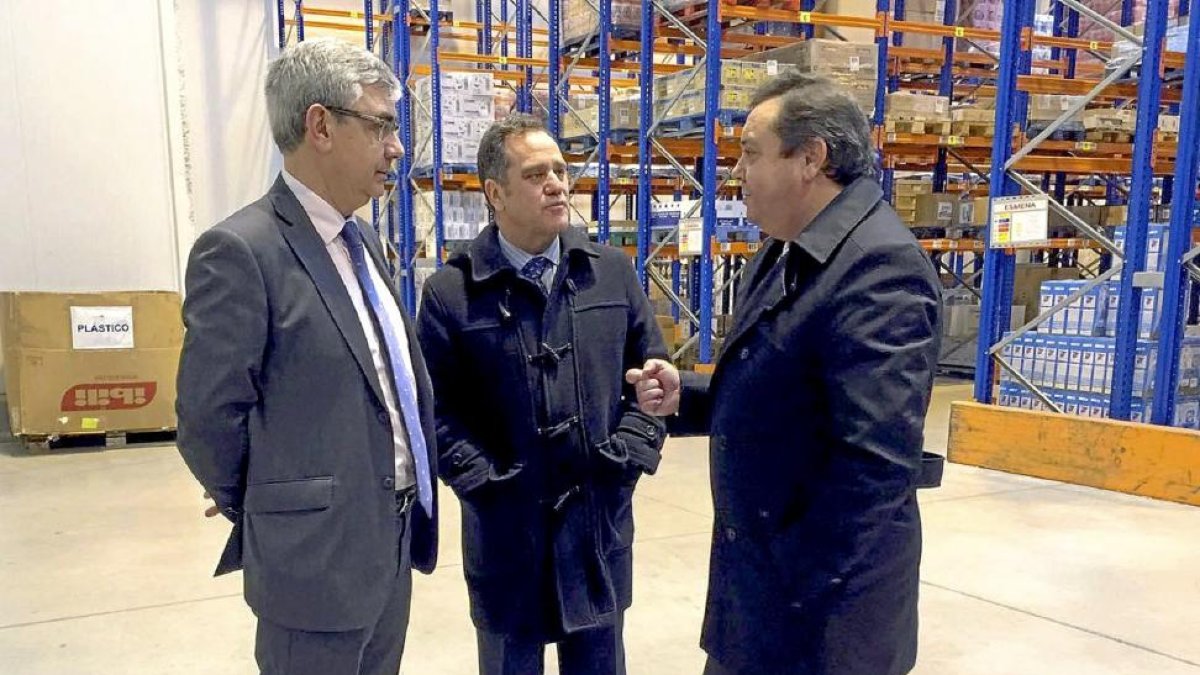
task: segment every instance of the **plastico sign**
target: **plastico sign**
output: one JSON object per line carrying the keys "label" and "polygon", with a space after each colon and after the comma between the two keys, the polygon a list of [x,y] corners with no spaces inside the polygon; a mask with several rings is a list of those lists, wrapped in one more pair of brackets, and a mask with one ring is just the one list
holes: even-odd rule
{"label": "plastico sign", "polygon": [[61,410],[67,412],[121,410],[135,409],[144,407],[154,401],[158,385],[154,382],[129,382],[127,383],[83,384],[71,387],[64,393],[61,404]]}

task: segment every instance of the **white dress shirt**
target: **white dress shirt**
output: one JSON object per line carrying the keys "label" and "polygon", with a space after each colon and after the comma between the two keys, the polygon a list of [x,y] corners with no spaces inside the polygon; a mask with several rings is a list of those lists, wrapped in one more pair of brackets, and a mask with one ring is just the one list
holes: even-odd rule
{"label": "white dress shirt", "polygon": [[[344,240],[340,235],[347,218],[340,215],[335,208],[284,169],[281,175],[302,206],[324,244],[352,303],[365,335],[391,424],[395,453],[395,484],[397,491],[415,485],[415,476],[403,418],[400,412],[385,353],[369,313],[362,288],[355,273],[350,255]],[[367,252],[367,267],[377,295],[383,305],[385,317],[378,317],[380,321],[388,321],[394,327],[404,371],[396,376],[414,378],[407,336],[399,308],[389,287]]]}

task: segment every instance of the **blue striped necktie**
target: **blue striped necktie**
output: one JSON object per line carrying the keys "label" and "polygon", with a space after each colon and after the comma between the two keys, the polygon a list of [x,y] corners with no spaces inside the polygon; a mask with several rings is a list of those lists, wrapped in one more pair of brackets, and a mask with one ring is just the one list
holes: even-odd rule
{"label": "blue striped necktie", "polygon": [[343,228],[341,235],[346,243],[357,279],[368,301],[368,305],[382,334],[393,377],[394,388],[406,428],[417,481],[418,501],[428,514],[432,517],[432,488],[427,449],[419,414],[413,374],[407,367],[401,353],[395,327],[388,320],[381,301],[369,272],[361,234],[355,221],[350,219]]}

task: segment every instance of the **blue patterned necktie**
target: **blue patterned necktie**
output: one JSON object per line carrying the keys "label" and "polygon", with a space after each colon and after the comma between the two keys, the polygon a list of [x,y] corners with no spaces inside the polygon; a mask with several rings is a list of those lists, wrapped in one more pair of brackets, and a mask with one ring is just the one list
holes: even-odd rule
{"label": "blue patterned necktie", "polygon": [[543,256],[536,256],[527,262],[520,271],[521,276],[534,282],[545,293],[547,289],[541,280],[545,272],[553,263],[547,258]]}
{"label": "blue patterned necktie", "polygon": [[350,255],[356,277],[368,301],[368,305],[382,334],[393,377],[394,387],[407,433],[417,481],[418,501],[428,514],[432,517],[432,488],[426,442],[422,430],[412,372],[408,369],[402,356],[394,326],[388,320],[380,298],[370,275],[361,234],[354,220],[346,222],[341,233]]}

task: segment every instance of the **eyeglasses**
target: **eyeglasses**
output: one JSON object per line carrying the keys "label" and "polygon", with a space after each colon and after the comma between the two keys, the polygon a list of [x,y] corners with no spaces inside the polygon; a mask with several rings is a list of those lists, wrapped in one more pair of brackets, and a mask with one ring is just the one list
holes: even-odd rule
{"label": "eyeglasses", "polygon": [[353,117],[371,123],[377,141],[382,143],[387,139],[395,136],[399,129],[398,123],[393,119],[372,115],[349,109],[332,106],[325,106],[327,109],[336,114]]}

